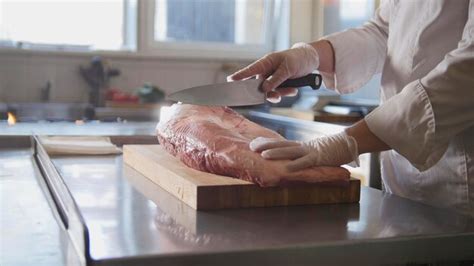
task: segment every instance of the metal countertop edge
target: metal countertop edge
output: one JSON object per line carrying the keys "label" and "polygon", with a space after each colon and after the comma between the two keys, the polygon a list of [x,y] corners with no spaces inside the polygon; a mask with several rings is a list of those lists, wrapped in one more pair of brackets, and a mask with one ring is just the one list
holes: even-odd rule
{"label": "metal countertop edge", "polygon": [[[47,189],[46,193],[49,193],[53,204],[56,219],[66,231],[75,249],[79,256],[84,258],[86,265],[91,265],[92,260],[90,254],[90,241],[88,229],[76,203],[69,189],[65,184],[56,168],[36,135],[31,137],[31,141],[33,148],[33,157],[38,168],[44,180]],[[64,203],[64,201],[69,201],[69,203]],[[81,230],[83,232],[77,232],[77,230]],[[74,233],[79,234],[81,235],[75,235]]]}
{"label": "metal countertop edge", "polygon": [[137,256],[133,257],[92,260],[92,265],[99,265],[103,266],[114,265],[119,261],[121,265],[127,266],[160,264],[161,265],[201,265],[219,264],[232,265],[262,265],[262,263],[272,263],[272,265],[341,265],[350,261],[352,265],[378,265],[382,264],[415,262],[419,263],[430,262],[463,261],[474,262],[474,232],[462,235],[448,234],[449,235],[419,236],[373,240],[337,241],[324,244],[287,246],[283,247],[247,249],[228,251],[165,254],[167,255]]}

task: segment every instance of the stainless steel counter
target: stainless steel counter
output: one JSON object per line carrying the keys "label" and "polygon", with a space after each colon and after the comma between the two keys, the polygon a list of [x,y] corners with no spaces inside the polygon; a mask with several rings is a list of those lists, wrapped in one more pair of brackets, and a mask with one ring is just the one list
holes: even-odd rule
{"label": "stainless steel counter", "polygon": [[18,148],[12,149],[0,149],[0,203],[1,207],[0,222],[0,266],[14,266],[35,265],[39,266],[72,265],[80,265],[81,257],[71,249],[71,243],[63,228],[56,221],[50,203],[52,203],[50,196],[39,171],[34,162],[30,148]]}
{"label": "stainless steel counter", "polygon": [[104,135],[108,136],[121,135],[154,135],[154,130],[157,122],[128,122],[124,123],[106,122],[93,121],[78,124],[70,122],[40,122],[36,123],[32,122],[21,122],[9,127],[5,122],[0,122],[0,136],[20,136],[43,135]]}
{"label": "stainless steel counter", "polygon": [[[214,264],[237,265],[245,264],[302,265],[340,265],[349,262],[354,265],[390,263],[453,261],[464,259],[474,259],[474,223],[473,219],[367,188],[362,188],[360,204],[353,204],[264,208],[197,212],[170,195],[129,167],[123,166],[121,156],[94,156],[54,157],[53,161],[76,204],[87,230],[86,251],[82,254],[69,236],[48,193],[40,192],[46,191],[43,180],[31,158],[31,150],[0,150],[1,218],[2,228],[0,254],[0,265],[65,265],[129,265]],[[140,129],[130,127],[128,131],[112,127],[110,132],[146,135],[154,129],[154,122]],[[82,132],[93,133],[106,131],[97,126],[97,131],[87,130]],[[16,148],[15,143],[6,138],[1,143],[9,143]],[[71,125],[70,134],[78,131]],[[45,130],[46,134],[59,134],[49,131]],[[24,137],[20,142],[27,145]]]}
{"label": "stainless steel counter", "polygon": [[303,264],[339,264],[350,261],[354,264],[425,262],[465,259],[474,254],[474,220],[467,217],[407,200],[369,188],[363,188],[360,204],[349,204],[291,207],[259,208],[205,212],[197,212],[149,181],[131,168],[122,165],[122,156],[99,156],[94,157],[70,156],[52,159],[78,206],[89,234],[89,264],[114,265],[189,264],[221,264],[232,265],[270,263],[274,265]]}

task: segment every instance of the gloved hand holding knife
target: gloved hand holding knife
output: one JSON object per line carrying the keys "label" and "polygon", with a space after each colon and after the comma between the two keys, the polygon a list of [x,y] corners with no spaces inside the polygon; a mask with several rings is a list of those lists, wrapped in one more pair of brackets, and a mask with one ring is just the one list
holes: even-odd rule
{"label": "gloved hand holding knife", "polygon": [[[263,158],[271,160],[293,160],[287,165],[288,171],[296,171],[315,166],[337,166],[355,161],[358,165],[358,154],[375,150],[385,150],[389,147],[368,130],[367,124],[363,120],[343,132],[310,140],[305,142],[285,141],[262,138],[256,138],[250,144],[250,149],[260,153]],[[266,92],[267,100],[274,102],[279,102],[282,96],[294,96],[298,93],[296,88],[277,88],[284,80],[302,77],[316,70],[329,73],[334,72],[334,52],[331,45],[328,41],[322,40],[311,44],[299,43],[288,50],[269,54],[228,77],[228,81],[240,80],[256,76],[265,80],[262,84],[262,89]]]}
{"label": "gloved hand holding knife", "polygon": [[278,85],[291,78],[297,78],[302,77],[319,68],[319,56],[316,50],[311,45],[303,43],[297,43],[289,50],[278,52],[267,55],[239,71],[228,77],[228,81],[240,80],[256,76],[260,79],[265,79],[262,85],[262,89],[267,93],[267,99],[270,101],[275,103],[280,101],[281,96],[295,96],[298,92],[296,88],[277,88]]}

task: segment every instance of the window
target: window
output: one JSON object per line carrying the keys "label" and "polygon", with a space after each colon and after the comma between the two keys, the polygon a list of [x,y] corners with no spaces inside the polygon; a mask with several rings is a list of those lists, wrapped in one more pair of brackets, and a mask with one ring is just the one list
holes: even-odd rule
{"label": "window", "polygon": [[150,51],[162,54],[186,54],[189,50],[188,56],[199,55],[222,56],[229,57],[229,52],[234,57],[255,57],[271,50],[272,31],[271,27],[274,1],[268,0],[227,0],[223,1],[211,0],[188,1],[178,0],[155,0],[152,7],[147,7],[154,12],[149,14],[153,19],[148,21],[148,30],[145,44]]}
{"label": "window", "polygon": [[254,59],[278,47],[286,46],[288,32],[285,25],[289,23],[288,0],[0,0],[0,46],[33,49],[86,51],[105,50],[131,50],[143,55],[155,55],[171,57]]}
{"label": "window", "polygon": [[375,0],[339,0],[335,1],[325,2],[324,9],[324,34],[326,35],[332,33],[341,31],[349,28],[356,27],[361,25],[367,21],[373,16],[375,9]]}
{"label": "window", "polygon": [[[345,30],[346,29],[360,26],[372,18],[379,1],[373,0],[334,0],[332,1],[326,1],[324,5],[324,33],[325,35]],[[341,96],[344,100],[367,100],[375,104],[378,103],[379,97],[380,75],[376,75],[365,85],[360,89],[353,93]]]}
{"label": "window", "polygon": [[257,44],[261,44],[265,42],[264,35],[264,10],[265,6],[263,0],[243,1],[230,0],[224,1],[217,1],[213,0],[186,2],[182,0],[157,0],[155,7],[155,13],[154,36],[156,41],[174,41],[197,42],[216,42],[246,44],[246,43]]}
{"label": "window", "polygon": [[87,50],[116,50],[133,48],[134,44],[126,35],[130,33],[128,25],[129,12],[124,11],[133,8],[133,1],[115,0],[103,0],[99,1],[87,0],[52,0],[46,1],[0,0],[0,42],[4,45],[27,48],[44,49]]}

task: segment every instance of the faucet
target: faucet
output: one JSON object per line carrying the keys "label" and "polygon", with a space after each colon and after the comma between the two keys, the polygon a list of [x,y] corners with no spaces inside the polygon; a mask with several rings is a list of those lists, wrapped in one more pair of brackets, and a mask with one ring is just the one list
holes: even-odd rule
{"label": "faucet", "polygon": [[120,76],[120,70],[108,67],[107,63],[100,56],[94,56],[87,67],[80,66],[80,74],[85,80],[88,84],[90,88],[89,95],[89,103],[95,107],[104,106],[105,101],[104,92],[103,90],[109,88],[110,82],[111,77]]}

